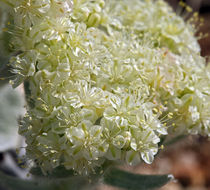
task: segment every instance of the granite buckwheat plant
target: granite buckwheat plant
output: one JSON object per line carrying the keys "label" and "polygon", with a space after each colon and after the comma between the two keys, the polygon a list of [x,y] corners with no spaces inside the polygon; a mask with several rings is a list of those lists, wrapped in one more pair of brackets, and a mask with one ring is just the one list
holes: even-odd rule
{"label": "granite buckwheat plant", "polygon": [[[90,175],[105,162],[110,161],[124,162],[130,165],[136,165],[142,161],[151,164],[160,147],[160,140],[168,135],[191,134],[198,134],[210,136],[210,66],[206,63],[206,59],[200,56],[200,48],[196,38],[197,28],[192,22],[199,18],[195,13],[191,13],[191,18],[186,21],[174,12],[170,6],[162,0],[22,0],[0,0],[1,7],[9,12],[11,20],[3,30],[13,34],[9,43],[14,52],[18,52],[9,60],[16,78],[11,82],[14,88],[24,82],[28,92],[27,97],[27,112],[19,129],[19,133],[26,138],[26,157],[39,166],[44,174],[50,173],[53,169],[63,165],[67,170],[72,169],[77,173],[83,175]],[[185,6],[189,13],[193,10]]]}

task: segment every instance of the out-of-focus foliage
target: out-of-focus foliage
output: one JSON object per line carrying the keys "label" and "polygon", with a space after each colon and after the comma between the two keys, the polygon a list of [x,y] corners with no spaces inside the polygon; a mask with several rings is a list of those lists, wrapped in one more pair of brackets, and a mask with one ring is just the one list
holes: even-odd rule
{"label": "out-of-focus foliage", "polygon": [[9,63],[9,56],[11,55],[12,51],[10,40],[11,38],[11,33],[8,29],[8,24],[10,28],[12,28],[11,23],[12,25],[12,18],[10,14],[10,9],[6,6],[1,5],[0,10],[0,69],[1,71],[2,67]]}
{"label": "out-of-focus foliage", "polygon": [[[173,179],[170,175],[152,175],[154,176],[146,175],[142,175],[134,174],[127,172],[114,168],[110,168],[106,170],[105,174],[100,173],[92,174],[89,177],[85,176],[73,176],[72,173],[68,174],[66,169],[62,167],[57,167],[59,168],[54,169],[59,171],[54,171],[53,175],[49,175],[48,177],[40,176],[39,169],[33,170],[32,172],[35,178],[29,181],[27,180],[23,180],[16,178],[8,176],[0,172],[0,185],[5,188],[9,190],[51,190],[93,190],[99,178],[101,178],[100,182],[103,182],[108,184],[114,186],[129,190],[150,190],[155,189],[164,185]],[[38,174],[38,176],[35,175]]]}
{"label": "out-of-focus foliage", "polygon": [[15,148],[17,142],[18,132],[18,118],[23,114],[24,108],[23,110],[24,103],[24,99],[17,90],[12,89],[11,85],[0,86],[0,151],[3,151],[10,148]]}

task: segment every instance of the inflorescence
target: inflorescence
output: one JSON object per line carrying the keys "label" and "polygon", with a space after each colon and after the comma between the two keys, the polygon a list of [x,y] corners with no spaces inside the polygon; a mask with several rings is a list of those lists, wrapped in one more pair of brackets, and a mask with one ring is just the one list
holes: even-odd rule
{"label": "inflorescence", "polygon": [[72,169],[81,174],[87,174],[103,164],[107,160],[123,161],[131,165],[137,164],[142,160],[149,164],[152,162],[159,149],[158,144],[162,136],[170,134],[200,134],[210,136],[210,66],[206,64],[206,59],[200,56],[200,48],[195,36],[197,30],[192,23],[192,18],[186,21],[174,12],[170,6],[162,0],[22,0],[0,0],[1,4],[8,6],[13,18],[13,36],[10,43],[19,54],[11,58],[10,62],[16,77],[12,82],[14,87],[24,82],[28,83],[30,91],[30,98],[23,124],[19,128],[20,135],[25,136],[27,145],[27,157],[33,160],[46,173],[60,165],[64,165],[66,169]]}

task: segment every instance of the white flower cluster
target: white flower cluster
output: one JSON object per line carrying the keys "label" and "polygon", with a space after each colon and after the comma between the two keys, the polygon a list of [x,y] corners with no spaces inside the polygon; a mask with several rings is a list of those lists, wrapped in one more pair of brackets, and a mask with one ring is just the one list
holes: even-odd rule
{"label": "white flower cluster", "polygon": [[19,130],[20,134],[26,137],[27,148],[27,156],[32,159],[46,172],[60,165],[64,165],[68,169],[72,169],[82,174],[86,174],[98,167],[106,160],[120,160],[132,164],[138,164],[141,159],[151,164],[159,148],[160,136],[178,132],[196,134],[210,135],[210,66],[206,66],[205,59],[200,56],[200,48],[194,35],[196,31],[194,27],[175,14],[169,6],[162,0],[61,0],[4,0],[13,10],[15,31],[12,41],[13,46],[21,53],[11,59],[16,77],[14,81],[14,87],[25,81],[29,84],[30,96],[28,111]]}

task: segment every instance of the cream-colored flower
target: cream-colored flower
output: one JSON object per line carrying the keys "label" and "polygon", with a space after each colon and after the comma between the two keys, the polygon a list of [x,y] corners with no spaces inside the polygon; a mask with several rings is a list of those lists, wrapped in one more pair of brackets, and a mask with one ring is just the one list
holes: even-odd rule
{"label": "cream-colored flower", "polygon": [[210,67],[206,66],[206,60],[200,56],[200,48],[195,36],[196,30],[190,23],[174,13],[171,7],[162,0],[149,0],[145,1],[133,0],[112,0],[108,1],[100,0],[5,0],[0,2],[0,5],[10,6],[9,12],[14,19],[11,43],[18,56],[13,56],[10,62],[16,77],[12,82],[14,87],[25,81],[27,92],[27,113],[19,129],[20,134],[26,137],[27,149],[27,156],[35,162],[45,173],[62,164],[68,169],[72,169],[81,174],[87,174],[103,164],[105,160],[123,161],[133,165],[137,164],[142,160],[150,165],[158,151],[160,137],[169,133],[180,133],[210,135],[210,77]]}

